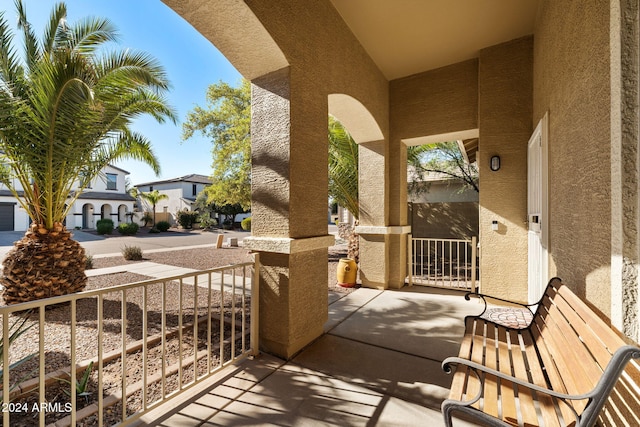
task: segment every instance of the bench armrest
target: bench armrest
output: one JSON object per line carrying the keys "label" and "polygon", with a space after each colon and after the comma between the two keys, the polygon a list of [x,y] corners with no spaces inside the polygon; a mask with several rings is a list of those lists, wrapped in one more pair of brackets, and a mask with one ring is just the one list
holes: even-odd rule
{"label": "bench armrest", "polygon": [[[485,373],[513,383],[525,388],[565,401],[566,406],[576,415],[577,426],[582,425],[582,421],[595,419],[602,408],[629,360],[640,358],[640,347],[628,345],[619,348],[612,357],[595,387],[587,393],[576,395],[572,395],[555,391],[498,371],[475,362],[459,357],[449,357],[442,362],[442,368],[447,373],[452,373],[452,365],[461,365],[466,366],[472,370],[480,382],[480,389],[475,397],[468,401],[459,401],[448,399],[443,402],[443,408],[448,407],[447,411],[448,415],[454,408],[472,415],[477,412],[470,407],[481,398],[483,394],[484,382],[480,374]],[[575,400],[586,400],[590,401],[582,414],[577,414],[572,405],[566,404],[566,401]],[[486,420],[489,415],[483,414],[481,418]],[[497,424],[489,423],[496,425],[504,425],[496,420]]]}
{"label": "bench armrest", "polygon": [[[468,367],[474,371],[478,377],[480,372],[489,374],[499,378],[540,393],[543,393],[556,398],[566,400],[580,400],[589,399],[593,397],[597,388],[587,393],[579,395],[571,395],[554,391],[545,387],[540,386],[507,374],[501,372],[469,360],[457,357],[449,357],[442,362],[442,368],[444,372],[450,374],[452,371],[451,365],[463,365]],[[475,403],[481,396],[482,390],[477,398],[469,403]],[[481,390],[484,382],[480,379]]]}
{"label": "bench armrest", "polygon": [[[446,427],[452,427],[452,412],[457,411],[463,413],[483,421],[486,425],[493,426],[510,426],[510,425],[488,414],[474,408],[471,406],[481,399],[484,394],[484,379],[481,373],[486,373],[518,385],[520,387],[527,388],[541,394],[545,394],[556,398],[562,401],[590,399],[596,395],[594,390],[586,394],[580,395],[571,395],[558,392],[520,379],[511,375],[500,372],[493,369],[469,360],[458,357],[449,357],[443,361],[442,366],[445,373],[449,374],[453,371],[451,365],[463,365],[469,368],[474,374],[479,382],[480,386],[476,396],[466,401],[447,399],[442,403],[442,410],[444,417]],[[565,403],[565,405],[572,411],[576,421],[576,427],[581,426],[579,414],[575,410],[572,405]]]}

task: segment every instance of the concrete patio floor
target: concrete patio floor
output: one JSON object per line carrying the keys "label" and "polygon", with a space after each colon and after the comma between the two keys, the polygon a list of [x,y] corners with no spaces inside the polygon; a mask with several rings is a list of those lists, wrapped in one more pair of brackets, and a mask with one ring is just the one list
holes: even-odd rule
{"label": "concrete patio floor", "polygon": [[[447,397],[451,377],[443,373],[440,364],[445,357],[456,355],[463,332],[463,319],[465,315],[478,313],[483,309],[475,300],[465,301],[461,292],[417,287],[406,287],[400,290],[382,291],[362,288],[343,298],[333,301],[329,308],[329,320],[325,326],[325,334],[288,362],[266,354],[227,368],[213,378],[190,390],[175,400],[152,411],[143,417],[136,425],[187,426],[441,426],[440,402]],[[455,425],[471,425],[460,421]]]}

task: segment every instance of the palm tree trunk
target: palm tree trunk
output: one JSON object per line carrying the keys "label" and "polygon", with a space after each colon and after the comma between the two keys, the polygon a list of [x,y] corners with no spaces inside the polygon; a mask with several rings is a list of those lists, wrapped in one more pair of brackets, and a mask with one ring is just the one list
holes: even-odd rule
{"label": "palm tree trunk", "polygon": [[14,247],[7,255],[3,263],[3,276],[0,281],[5,288],[3,295],[5,304],[13,304],[78,292],[84,289],[87,282],[87,278],[84,272],[86,264],[86,258],[84,249],[77,241],[73,240],[70,232],[61,224],[57,223],[52,231],[34,224],[21,240],[15,243]]}

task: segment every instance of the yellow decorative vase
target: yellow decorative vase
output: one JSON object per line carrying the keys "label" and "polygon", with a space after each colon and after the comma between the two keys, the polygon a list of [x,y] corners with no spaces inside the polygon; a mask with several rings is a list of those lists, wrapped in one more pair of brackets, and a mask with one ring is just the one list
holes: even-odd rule
{"label": "yellow decorative vase", "polygon": [[337,269],[337,280],[339,285],[343,287],[354,287],[356,283],[357,271],[357,267],[356,263],[354,259],[347,258],[339,259],[339,263]]}

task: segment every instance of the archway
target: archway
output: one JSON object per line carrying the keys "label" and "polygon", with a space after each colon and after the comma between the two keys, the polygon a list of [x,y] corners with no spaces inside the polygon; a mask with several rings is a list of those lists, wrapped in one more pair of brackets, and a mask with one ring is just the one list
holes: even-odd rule
{"label": "archway", "polygon": [[101,219],[111,219],[112,209],[111,205],[107,204],[103,204],[101,207]]}
{"label": "archway", "polygon": [[[380,146],[384,147],[384,136],[377,122],[371,113],[358,99],[346,94],[330,94],[328,98],[330,143],[329,152],[330,197],[341,204],[338,231],[340,237],[347,239],[348,243],[347,256],[361,262],[360,267],[361,272],[360,277],[364,284],[373,276],[368,269],[369,263],[359,256],[361,243],[366,253],[369,248],[366,238],[360,239],[353,226],[359,227],[361,215],[365,224],[372,225],[372,218],[378,217],[379,225],[384,225],[384,191],[376,192],[380,198],[372,203],[368,202],[373,193],[368,190],[372,183],[360,185],[362,172],[359,166],[359,158],[361,154],[371,160],[371,143],[373,143],[378,153],[378,160],[382,166],[377,172],[384,171],[384,151],[379,151]],[[378,184],[384,185],[384,175],[380,175]],[[342,126],[336,127],[334,119]],[[343,128],[349,135],[344,135]],[[378,190],[384,189],[377,186]],[[377,145],[374,141],[380,141]]]}
{"label": "archway", "polygon": [[363,143],[383,140],[384,136],[380,127],[375,119],[368,109],[357,99],[349,95],[337,93],[328,95],[328,104],[329,114],[335,117],[348,131],[356,143],[360,144]]}
{"label": "archway", "polygon": [[[327,294],[327,248],[336,241],[327,231],[327,116],[329,112],[345,122],[360,144],[366,144],[367,157],[374,162],[375,176],[382,174],[382,180],[374,183],[367,205],[374,214],[366,220],[368,224],[385,227],[388,193],[384,177],[387,124],[376,123],[372,116],[384,121],[388,115],[388,82],[371,61],[357,61],[362,48],[333,9],[325,10],[326,3],[291,3],[289,8],[274,8],[263,2],[247,2],[240,0],[223,0],[195,5],[175,0],[164,1],[215,45],[252,85],[252,236],[244,239],[245,247],[260,253],[262,294],[260,303],[261,331],[261,348],[287,359],[321,335],[328,315]],[[304,34],[313,38],[314,55],[310,57],[304,43],[291,35]],[[376,235],[374,255],[387,251],[385,241]],[[362,116],[359,120],[349,117],[350,105]],[[386,260],[377,281],[385,285]],[[327,20],[297,19],[303,16],[326,16]],[[341,37],[336,45],[335,33],[326,29],[336,29]],[[371,258],[371,265],[380,262]]]}
{"label": "archway", "polygon": [[119,223],[123,222],[127,222],[126,216],[127,218],[128,209],[126,205],[122,204],[118,207],[118,211],[117,222]]}
{"label": "archway", "polygon": [[94,206],[89,203],[85,203],[82,208],[82,229],[91,229],[95,228],[94,213]]}

